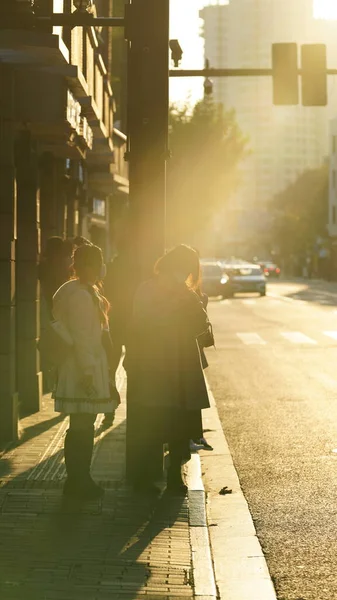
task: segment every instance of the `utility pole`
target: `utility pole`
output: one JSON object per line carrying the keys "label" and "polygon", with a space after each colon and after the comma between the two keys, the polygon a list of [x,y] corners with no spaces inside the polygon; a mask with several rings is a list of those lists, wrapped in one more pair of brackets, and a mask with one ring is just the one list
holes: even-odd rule
{"label": "utility pole", "polygon": [[[128,95],[127,118],[128,150],[130,165],[129,171],[130,193],[130,216],[133,244],[133,250],[139,272],[139,281],[144,280],[152,274],[154,262],[165,252],[166,172],[166,164],[168,153],[169,72],[169,0],[134,0],[126,8],[126,37],[128,41]],[[132,481],[137,475],[136,466],[140,462],[135,460],[141,449],[134,441],[136,437],[134,431],[139,425],[132,417],[132,407],[128,406],[126,460],[127,477]],[[143,467],[151,469],[154,478],[162,473],[163,465],[163,451],[162,444],[152,448],[152,463]]]}
{"label": "utility pole", "polygon": [[169,71],[169,0],[133,0],[131,4],[126,6],[126,37],[129,43],[128,54],[128,98],[127,117],[128,149],[130,164],[129,176],[130,186],[130,206],[135,245],[142,277],[148,277],[155,261],[165,250],[166,165],[168,153]]}

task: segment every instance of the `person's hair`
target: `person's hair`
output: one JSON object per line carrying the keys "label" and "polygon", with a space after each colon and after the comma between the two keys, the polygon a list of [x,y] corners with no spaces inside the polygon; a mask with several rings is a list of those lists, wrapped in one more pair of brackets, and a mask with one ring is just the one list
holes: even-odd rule
{"label": "person's hair", "polygon": [[[81,278],[87,268],[93,268],[98,273],[103,263],[103,258],[102,251],[99,247],[92,244],[85,244],[76,248],[74,255],[74,269],[77,277]],[[103,294],[101,293],[98,285],[92,286],[88,284],[88,290],[92,295],[95,302],[97,302],[100,313],[100,317],[101,321],[104,326],[108,326],[108,313],[110,309],[110,304]]]}
{"label": "person's hair", "polygon": [[93,245],[91,241],[88,239],[82,236],[76,236],[72,241],[74,246],[76,247],[80,247],[84,245],[88,245],[91,246]]}
{"label": "person's hair", "polygon": [[76,273],[80,278],[86,268],[91,268],[96,269],[98,274],[100,269],[103,262],[103,257],[101,249],[97,246],[93,245],[83,244],[76,249],[74,253],[74,268]]}
{"label": "person's hair", "polygon": [[74,247],[72,239],[68,238],[67,237],[64,241],[64,252],[66,256],[71,257],[73,256]]}
{"label": "person's hair", "polygon": [[170,250],[157,261],[154,268],[154,273],[157,275],[161,274],[171,276],[178,272],[181,272],[186,275],[186,281],[189,286],[194,289],[198,288],[200,281],[200,263],[198,253],[191,247],[184,244],[181,244]]}

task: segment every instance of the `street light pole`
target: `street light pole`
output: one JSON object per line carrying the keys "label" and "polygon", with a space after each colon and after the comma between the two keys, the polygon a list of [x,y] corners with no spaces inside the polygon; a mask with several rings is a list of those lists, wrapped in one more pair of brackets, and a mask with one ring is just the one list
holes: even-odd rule
{"label": "street light pole", "polygon": [[[126,37],[128,41],[128,96],[127,117],[128,151],[130,163],[129,173],[130,191],[130,224],[132,232],[133,250],[139,273],[139,280],[147,279],[152,273],[154,262],[164,253],[165,247],[166,164],[168,153],[169,70],[169,0],[134,0],[126,8]],[[137,456],[141,450],[134,442],[138,425],[132,417],[132,407],[128,406],[126,465],[128,479],[132,481],[140,474],[136,472]],[[153,478],[161,474],[163,467],[163,457],[162,444],[152,448],[152,464],[143,466],[151,469]]]}
{"label": "street light pole", "polygon": [[166,164],[168,153],[169,71],[169,0],[134,0],[127,7],[126,20],[127,24],[126,35],[129,44],[128,51],[128,96],[127,117],[128,149],[130,164],[129,178],[130,182],[130,201],[131,219],[134,226],[135,242],[142,277],[149,277],[155,260],[164,252],[165,246]]}

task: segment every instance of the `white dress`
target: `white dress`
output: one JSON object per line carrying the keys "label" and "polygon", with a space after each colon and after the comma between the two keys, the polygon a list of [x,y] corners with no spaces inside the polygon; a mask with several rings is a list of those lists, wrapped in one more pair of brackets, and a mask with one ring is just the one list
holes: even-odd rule
{"label": "white dress", "polygon": [[[106,353],[102,343],[102,332],[103,328],[100,317],[99,299],[89,287],[82,284],[77,280],[71,280],[62,285],[55,294],[53,300],[53,315],[55,319],[62,322],[67,329],[73,341],[73,347],[58,370],[57,380],[53,396],[55,400],[55,410],[59,412],[72,413],[96,413],[112,412],[116,407],[116,403],[111,399],[109,369]],[[94,393],[88,396],[82,382],[85,375],[92,375]]]}

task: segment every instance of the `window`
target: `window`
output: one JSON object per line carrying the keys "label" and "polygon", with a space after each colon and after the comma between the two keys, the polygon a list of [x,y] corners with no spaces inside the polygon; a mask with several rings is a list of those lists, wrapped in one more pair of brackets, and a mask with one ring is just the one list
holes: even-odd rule
{"label": "window", "polygon": [[105,217],[106,215],[106,211],[105,200],[94,198],[93,201],[93,214],[94,214],[101,217]]}

